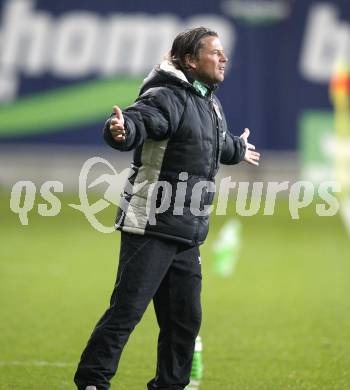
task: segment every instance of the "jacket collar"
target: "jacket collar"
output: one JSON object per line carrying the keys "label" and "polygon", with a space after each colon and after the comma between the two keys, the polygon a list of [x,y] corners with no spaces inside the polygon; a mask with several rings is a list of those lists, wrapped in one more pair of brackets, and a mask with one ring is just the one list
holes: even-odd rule
{"label": "jacket collar", "polygon": [[199,81],[194,79],[188,72],[184,72],[181,70],[176,68],[172,63],[167,60],[165,60],[159,65],[159,69],[176,77],[195,89],[197,93],[204,97],[210,95],[217,87],[217,85],[209,86]]}
{"label": "jacket collar", "polygon": [[185,82],[189,83],[188,79],[182,71],[176,68],[175,67],[172,63],[166,60],[160,64],[159,68],[164,71],[171,74],[176,77]]}

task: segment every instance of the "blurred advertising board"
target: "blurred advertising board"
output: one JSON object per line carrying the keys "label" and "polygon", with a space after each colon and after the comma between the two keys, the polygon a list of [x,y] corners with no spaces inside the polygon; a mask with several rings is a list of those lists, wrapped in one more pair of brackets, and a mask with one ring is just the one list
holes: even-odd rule
{"label": "blurred advertising board", "polygon": [[218,31],[231,61],[225,81],[218,89],[232,133],[239,134],[244,126],[252,129],[252,139],[259,149],[292,150],[298,147],[299,124],[309,111],[321,111],[326,113],[317,119],[322,129],[327,127],[327,113],[332,109],[328,93],[328,86],[335,60],[341,56],[350,60],[350,8],[347,0],[318,1],[264,0],[179,1],[175,2],[157,0],[130,2],[95,1],[89,0],[71,2],[67,0],[56,2],[45,0],[0,0],[0,143],[85,144],[97,145],[102,143],[100,130],[114,103],[125,107],[135,99],[141,82],[154,65],[162,60],[176,34],[183,29],[200,25],[208,26]]}

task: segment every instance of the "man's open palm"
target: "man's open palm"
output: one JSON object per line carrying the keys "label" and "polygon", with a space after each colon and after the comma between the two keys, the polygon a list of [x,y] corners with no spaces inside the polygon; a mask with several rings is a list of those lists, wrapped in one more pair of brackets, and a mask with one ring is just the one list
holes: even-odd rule
{"label": "man's open palm", "polygon": [[260,157],[260,153],[256,152],[255,150],[255,146],[247,141],[250,134],[250,130],[248,128],[244,128],[244,133],[239,138],[243,139],[246,145],[246,150],[244,158],[244,162],[245,161],[253,165],[258,166],[259,164]]}

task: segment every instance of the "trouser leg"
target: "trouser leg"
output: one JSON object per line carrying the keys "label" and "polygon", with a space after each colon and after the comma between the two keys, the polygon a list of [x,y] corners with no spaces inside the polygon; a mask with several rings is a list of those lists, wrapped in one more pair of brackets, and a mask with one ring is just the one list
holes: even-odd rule
{"label": "trouser leg", "polygon": [[181,247],[161,284],[154,298],[154,305],[160,330],[158,341],[157,368],[156,375],[148,384],[148,389],[181,390],[189,383],[195,340],[198,334],[201,322],[201,305],[200,301],[201,283],[201,270],[198,247]]}
{"label": "trouser leg", "polygon": [[100,390],[109,389],[110,381],[116,371],[122,351],[132,331],[141,318],[157,290],[175,256],[177,245],[173,243],[153,238],[122,233],[119,265],[116,284],[111,299],[110,306],[97,324],[83,353],[74,379],[79,389],[84,389],[88,385],[95,385]]}

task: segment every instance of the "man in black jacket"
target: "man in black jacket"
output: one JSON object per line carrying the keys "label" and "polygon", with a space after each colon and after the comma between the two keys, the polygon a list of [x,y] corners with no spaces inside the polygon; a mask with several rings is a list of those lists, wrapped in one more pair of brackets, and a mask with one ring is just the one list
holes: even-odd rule
{"label": "man in black jacket", "polygon": [[122,112],[118,106],[114,106],[112,116],[105,124],[104,137],[109,146],[122,151],[134,150],[134,157],[129,178],[121,201],[115,228],[121,231],[121,245],[118,272],[109,308],[98,322],[82,355],[75,377],[75,382],[80,390],[105,390],[116,371],[122,351],[132,330],[137,325],[152,298],[160,331],[158,341],[156,376],[147,384],[149,390],[183,390],[189,382],[194,345],[201,324],[201,271],[199,245],[203,243],[208,232],[209,208],[213,200],[215,189],[215,177],[220,164],[236,164],[243,160],[257,166],[260,156],[248,142],[249,129],[239,137],[232,136],[228,130],[224,114],[217,98],[213,94],[216,84],[223,81],[227,59],[217,34],[213,31],[200,27],[179,34],[175,39],[167,59],[153,70],[143,83],[139,96],[135,103]]}

